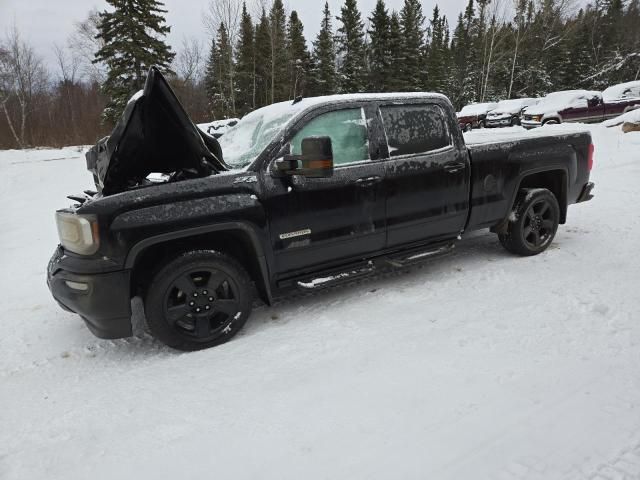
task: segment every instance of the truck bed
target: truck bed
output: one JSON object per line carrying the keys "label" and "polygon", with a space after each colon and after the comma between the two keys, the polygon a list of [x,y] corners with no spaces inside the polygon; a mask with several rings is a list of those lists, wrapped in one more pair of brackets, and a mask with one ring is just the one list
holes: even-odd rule
{"label": "truck bed", "polygon": [[[544,170],[560,171],[562,180],[557,186],[557,196],[566,198],[566,204],[576,203],[589,177],[588,155],[591,136],[583,127],[573,126],[567,127],[563,125],[550,127],[529,131],[519,128],[497,131],[485,131],[471,132],[464,135],[472,164],[470,201],[471,211],[466,230],[473,230],[490,227],[498,224],[507,218],[519,189],[524,186],[523,178]],[[564,224],[566,212],[561,216]]]}

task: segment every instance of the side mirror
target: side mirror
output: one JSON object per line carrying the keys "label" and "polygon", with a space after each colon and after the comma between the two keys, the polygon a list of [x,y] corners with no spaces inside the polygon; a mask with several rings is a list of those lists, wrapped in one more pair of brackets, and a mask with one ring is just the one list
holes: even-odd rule
{"label": "side mirror", "polygon": [[332,142],[330,137],[309,137],[302,140],[301,147],[302,155],[294,155],[286,154],[280,159],[275,162],[275,167],[278,172],[287,175],[298,175],[310,178],[325,178],[333,175],[333,161]]}
{"label": "side mirror", "polygon": [[331,138],[327,136],[321,137],[309,137],[302,140],[301,147],[302,152],[301,159],[301,168],[295,173],[311,178],[325,178],[333,175],[333,159],[332,142]]}

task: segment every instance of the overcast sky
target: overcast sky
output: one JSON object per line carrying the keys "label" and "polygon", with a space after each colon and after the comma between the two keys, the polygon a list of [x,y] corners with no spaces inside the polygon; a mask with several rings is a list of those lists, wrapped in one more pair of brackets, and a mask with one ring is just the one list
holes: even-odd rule
{"label": "overcast sky", "polygon": [[[106,2],[99,0],[0,0],[0,34],[4,35],[15,21],[24,38],[34,46],[40,55],[45,58],[49,66],[53,66],[53,56],[52,47],[54,43],[64,45],[69,34],[73,31],[75,23],[84,19],[91,8],[102,10],[107,8]],[[171,28],[171,33],[167,40],[176,49],[184,37],[197,37],[203,41],[207,40],[207,33],[203,24],[202,17],[210,0],[164,0],[167,11],[167,21]],[[288,11],[297,10],[304,24],[307,40],[313,39],[319,29],[324,0],[284,0]],[[439,4],[442,11],[448,16],[450,25],[453,29],[458,14],[464,7],[468,0],[439,0]],[[377,0],[358,0],[358,4],[364,18],[369,16]],[[436,0],[423,0],[423,7],[426,18],[430,17]],[[344,0],[328,0],[334,18],[338,13]],[[400,10],[404,0],[387,0],[388,8]],[[255,1],[249,0],[247,4],[252,5]],[[338,22],[334,19],[334,29]]]}

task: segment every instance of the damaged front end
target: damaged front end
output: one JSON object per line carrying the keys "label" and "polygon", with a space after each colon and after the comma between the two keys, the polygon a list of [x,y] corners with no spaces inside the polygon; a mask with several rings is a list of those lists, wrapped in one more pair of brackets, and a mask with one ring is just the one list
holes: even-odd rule
{"label": "damaged front end", "polygon": [[93,174],[96,187],[104,196],[155,183],[152,174],[160,174],[164,181],[177,181],[208,176],[230,169],[223,161],[221,147],[216,139],[199,130],[190,119],[164,77],[157,68],[151,67],[144,88],[130,100],[122,116],[110,136],[105,137],[86,153],[87,169]]}

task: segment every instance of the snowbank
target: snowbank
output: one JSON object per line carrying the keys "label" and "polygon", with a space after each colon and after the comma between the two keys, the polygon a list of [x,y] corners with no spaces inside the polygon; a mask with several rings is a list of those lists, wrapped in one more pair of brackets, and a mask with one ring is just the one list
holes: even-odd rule
{"label": "snowbank", "polygon": [[606,121],[601,124],[606,127],[611,127],[618,126],[626,122],[633,123],[640,123],[640,107],[638,109],[630,111],[624,114],[612,119]]}
{"label": "snowbank", "polygon": [[64,196],[92,187],[81,149],[0,152],[0,288],[3,293],[0,344],[0,476],[4,480],[71,480],[128,478],[161,480],[182,478],[295,479],[349,478],[563,480],[636,478],[640,469],[640,321],[640,257],[637,252],[640,235],[638,154],[640,134],[585,125],[595,140],[594,200],[569,208],[568,221],[546,254],[526,259],[505,254],[493,234],[483,232],[467,235],[452,254],[433,260],[423,268],[257,309],[242,333],[231,343],[206,351],[187,354],[173,352],[141,333],[131,340],[101,341],[92,336],[77,316],[62,311],[51,299],[44,281],[46,263],[57,242],[52,210],[70,203]]}

